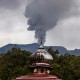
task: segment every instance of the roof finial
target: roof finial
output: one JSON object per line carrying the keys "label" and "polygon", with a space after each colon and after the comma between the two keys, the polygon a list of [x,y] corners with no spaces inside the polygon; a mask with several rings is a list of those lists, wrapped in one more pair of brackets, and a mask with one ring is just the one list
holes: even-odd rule
{"label": "roof finial", "polygon": [[43,49],[43,38],[41,34],[40,39],[41,40],[39,49]]}
{"label": "roof finial", "polygon": [[43,39],[41,34],[41,45],[43,45],[43,41],[42,43]]}

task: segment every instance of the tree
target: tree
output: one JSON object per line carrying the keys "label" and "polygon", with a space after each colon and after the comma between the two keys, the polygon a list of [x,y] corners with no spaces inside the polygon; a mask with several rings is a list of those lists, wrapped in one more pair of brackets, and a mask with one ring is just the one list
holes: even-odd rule
{"label": "tree", "polygon": [[31,72],[28,68],[29,63],[30,65],[29,60],[29,56],[32,54],[30,52],[23,50],[21,50],[21,49],[17,47],[18,48],[14,47],[11,49],[6,53],[0,57],[0,79],[3,80],[10,80],[16,77],[17,76],[18,76],[30,73]]}
{"label": "tree", "polygon": [[[21,50],[21,49],[17,47],[14,47],[7,52],[6,53],[1,55],[0,58],[0,80],[11,80],[15,78],[17,76],[28,74],[33,72],[28,69],[28,65],[30,65],[29,57],[31,54],[31,53],[25,50]],[[48,48],[48,51],[53,57],[52,65],[53,69],[51,72],[51,74],[57,75],[58,77],[63,79],[64,80],[76,80],[80,79],[80,56],[77,56],[71,55],[67,53],[66,53],[63,55],[58,56],[52,48],[50,48],[52,47]]]}

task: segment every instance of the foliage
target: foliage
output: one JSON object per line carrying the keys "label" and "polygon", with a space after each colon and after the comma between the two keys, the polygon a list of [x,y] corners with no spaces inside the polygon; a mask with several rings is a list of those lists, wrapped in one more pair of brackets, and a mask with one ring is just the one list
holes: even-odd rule
{"label": "foliage", "polygon": [[[55,60],[54,61],[52,65],[53,66],[53,70],[51,71],[51,74],[54,74],[58,76],[59,78],[62,78],[63,80],[77,80],[80,79],[80,56],[74,56],[74,55],[70,55],[70,54],[66,53],[63,55],[57,57],[56,53],[55,56],[52,57],[57,60]],[[54,50],[53,53],[54,53]],[[56,58],[55,58],[56,57]],[[56,58],[57,58],[57,59]]]}
{"label": "foliage", "polygon": [[[19,48],[15,46],[16,47],[14,47],[11,49],[5,54],[0,55],[0,80],[11,80],[15,79],[16,75],[17,76],[28,74],[32,72],[28,69],[28,65],[30,64],[29,60],[29,56],[32,54],[30,52],[23,50],[22,50]],[[68,54],[69,53],[65,53],[64,55],[57,56],[59,55],[54,52],[52,48],[48,48],[48,51],[53,57],[52,65],[53,69],[51,72],[51,74],[54,74],[58,76],[58,77],[63,79],[64,80],[76,80],[80,79],[80,56],[76,56]],[[58,53],[58,50],[57,51]]]}
{"label": "foliage", "polygon": [[19,49],[21,48],[13,47],[13,48],[6,53],[7,54],[1,55],[0,60],[0,80],[11,80],[17,76],[18,76],[30,73],[31,72],[28,68],[29,63],[29,59],[28,61],[30,54],[31,56],[31,53],[27,51],[23,50]]}

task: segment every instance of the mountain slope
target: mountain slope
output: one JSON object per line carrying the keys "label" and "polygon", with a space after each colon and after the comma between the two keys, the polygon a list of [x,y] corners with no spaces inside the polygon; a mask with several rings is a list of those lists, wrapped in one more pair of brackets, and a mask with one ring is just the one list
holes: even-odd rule
{"label": "mountain slope", "polygon": [[[80,55],[80,49],[71,50],[67,50],[67,49],[61,46],[44,46],[47,47],[52,47],[52,48],[54,51],[58,49],[58,50],[60,54],[69,53],[72,55]],[[17,44],[17,46],[23,50],[26,50],[31,52],[35,52],[40,45],[36,43],[32,43],[34,44]],[[9,44],[7,45],[6,45],[0,48],[0,53],[4,53],[8,51],[10,49],[16,45],[14,44]]]}

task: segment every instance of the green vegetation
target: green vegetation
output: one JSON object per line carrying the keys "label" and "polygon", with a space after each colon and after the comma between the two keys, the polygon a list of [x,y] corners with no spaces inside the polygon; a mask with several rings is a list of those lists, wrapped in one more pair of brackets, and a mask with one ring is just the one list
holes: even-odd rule
{"label": "green vegetation", "polygon": [[[33,73],[28,69],[28,65],[30,65],[29,61],[29,57],[31,54],[30,52],[23,50],[21,50],[21,49],[17,47],[13,47],[13,48],[9,50],[6,54],[1,54],[0,57],[0,80],[11,80],[15,79],[16,76],[18,76]],[[59,55],[55,53],[52,49],[53,48],[48,48],[48,52],[52,55],[54,59],[52,63],[53,71],[52,69],[51,74],[54,74],[58,76],[58,77],[63,79],[64,80],[76,80],[80,79],[80,56],[77,56],[71,55],[67,53],[66,53],[63,55],[57,56]]]}
{"label": "green vegetation", "polygon": [[5,54],[1,55],[0,60],[0,80],[12,80],[17,76],[23,75],[27,74],[31,72],[28,68],[29,62],[29,56],[32,54],[30,52],[23,50],[18,49],[20,48],[14,47]]}
{"label": "green vegetation", "polygon": [[76,80],[80,79],[80,56],[77,56],[71,55],[67,53],[66,53],[63,55],[57,56],[59,55],[55,54],[55,52],[51,49],[53,48],[49,48],[48,51],[53,57],[54,61],[53,59],[53,65],[52,63],[53,69],[51,72],[51,74],[54,74],[58,76],[58,77],[63,79],[64,80]]}

